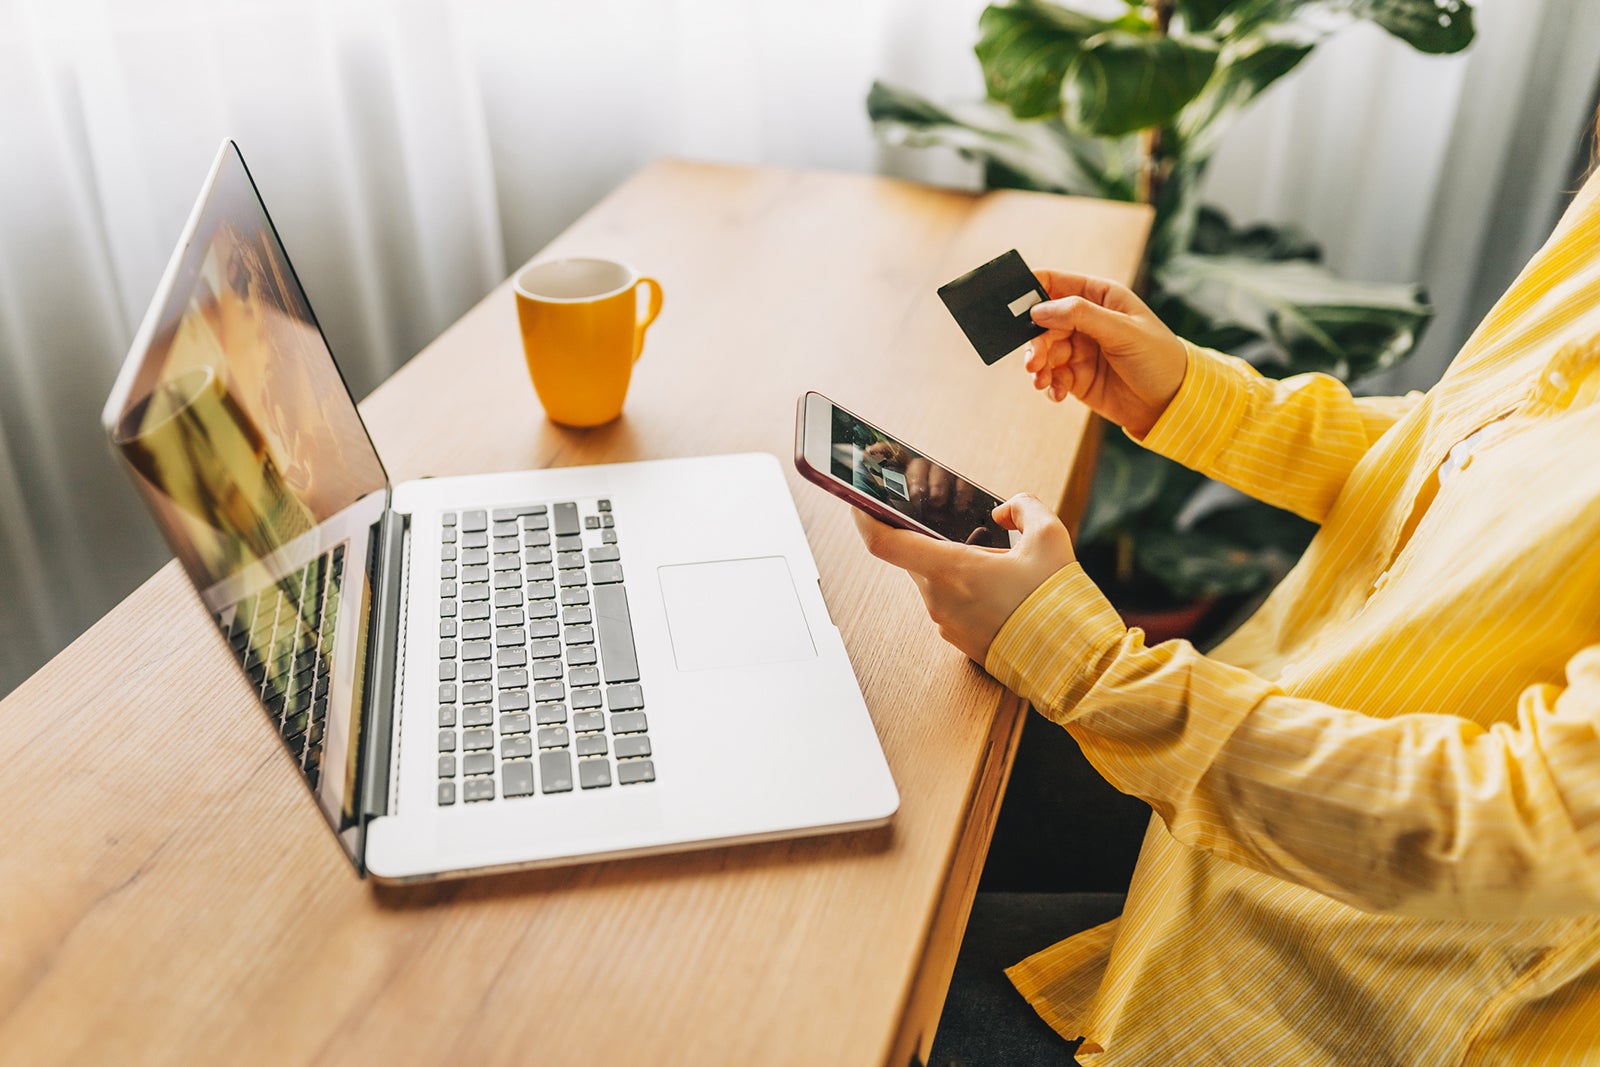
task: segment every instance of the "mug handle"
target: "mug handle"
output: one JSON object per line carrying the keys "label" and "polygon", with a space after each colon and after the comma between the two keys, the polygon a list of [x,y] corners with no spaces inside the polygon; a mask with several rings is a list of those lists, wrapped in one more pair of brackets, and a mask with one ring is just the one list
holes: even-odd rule
{"label": "mug handle", "polygon": [[653,323],[659,314],[663,303],[663,292],[660,283],[653,278],[645,276],[639,278],[635,284],[634,291],[637,298],[638,286],[643,285],[650,289],[649,300],[644,319],[636,328],[633,358],[635,362],[640,358],[646,329]]}

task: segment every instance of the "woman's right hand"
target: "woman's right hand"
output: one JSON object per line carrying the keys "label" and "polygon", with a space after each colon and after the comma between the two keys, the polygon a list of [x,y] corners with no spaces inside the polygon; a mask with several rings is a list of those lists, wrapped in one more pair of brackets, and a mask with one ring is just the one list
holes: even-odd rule
{"label": "woman's right hand", "polygon": [[1030,317],[1049,332],[1033,341],[1025,366],[1034,376],[1034,385],[1056,402],[1073,395],[1092,410],[1141,438],[1146,435],[1177,393],[1187,370],[1187,351],[1182,341],[1131,291],[1111,281],[1081,275],[1043,270],[1035,272],[1051,299],[1033,306]]}

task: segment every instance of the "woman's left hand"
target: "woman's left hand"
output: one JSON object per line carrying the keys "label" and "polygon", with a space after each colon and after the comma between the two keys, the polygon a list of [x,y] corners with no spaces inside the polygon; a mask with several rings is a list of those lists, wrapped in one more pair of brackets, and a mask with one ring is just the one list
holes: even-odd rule
{"label": "woman's left hand", "polygon": [[921,593],[930,616],[944,638],[982,666],[990,646],[1006,620],[1034,590],[1063,567],[1076,560],[1070,536],[1058,516],[1035,497],[1023,493],[995,509],[992,516],[1004,529],[1020,531],[1021,537],[1009,550],[967,546],[888,526],[857,510],[854,518],[870,553],[908,572]]}

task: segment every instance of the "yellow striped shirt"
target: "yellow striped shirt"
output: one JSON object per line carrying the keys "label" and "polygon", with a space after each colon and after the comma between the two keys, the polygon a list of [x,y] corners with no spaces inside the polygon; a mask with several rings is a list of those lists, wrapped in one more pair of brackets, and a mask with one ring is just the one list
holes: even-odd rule
{"label": "yellow striped shirt", "polygon": [[1101,774],[1155,809],[1122,918],[1038,953],[1007,972],[1022,993],[1063,1036],[1085,1035],[1084,1064],[1600,1064],[1600,402],[1600,178],[1586,184],[1552,236],[1427,395],[1358,400],[1334,379],[1316,374],[1272,382],[1234,358],[1192,348],[1184,385],[1144,445],[1322,525],[1302,560],[1242,630],[1207,657],[1181,641],[1145,648],[1075,564],[1061,571],[1019,607],[989,649],[988,670],[1073,734]]}

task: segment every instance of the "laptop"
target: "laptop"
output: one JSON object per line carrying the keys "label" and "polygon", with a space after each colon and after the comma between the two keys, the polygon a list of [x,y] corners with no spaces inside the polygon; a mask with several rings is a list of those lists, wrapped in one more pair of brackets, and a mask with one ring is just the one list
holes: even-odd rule
{"label": "laptop", "polygon": [[111,442],[259,701],[275,739],[358,871],[382,882],[405,882],[878,826],[891,819],[899,799],[845,650],[820,594],[817,571],[777,458],[763,454],[711,456],[391,483],[235,143],[224,141],[103,412]]}

